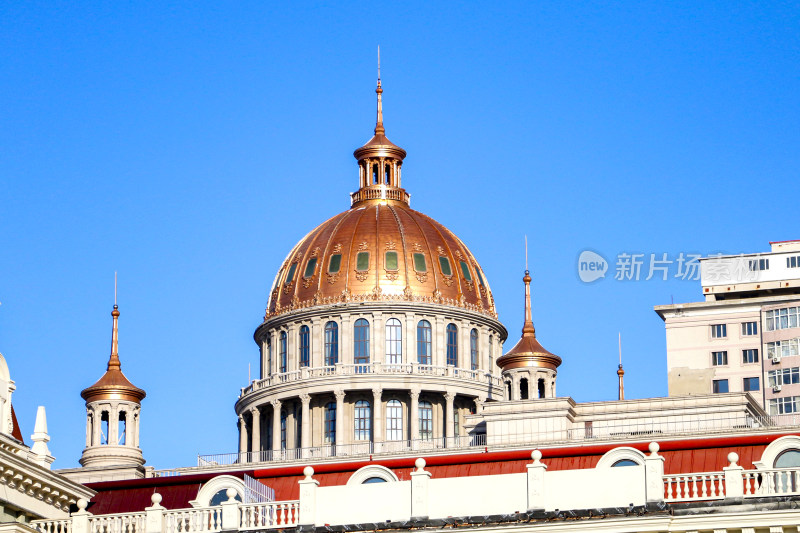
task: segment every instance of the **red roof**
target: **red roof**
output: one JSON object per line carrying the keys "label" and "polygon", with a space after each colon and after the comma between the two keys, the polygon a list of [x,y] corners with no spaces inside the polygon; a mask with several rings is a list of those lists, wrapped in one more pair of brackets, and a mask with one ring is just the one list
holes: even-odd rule
{"label": "red roof", "polygon": [[[289,466],[277,466],[249,471],[221,472],[184,476],[92,483],[87,485],[98,492],[92,500],[93,505],[89,510],[95,514],[101,514],[140,511],[151,504],[150,497],[155,491],[162,495],[162,505],[170,509],[190,507],[189,501],[195,499],[202,484],[219,475],[227,474],[241,477],[245,473],[254,477],[273,489],[277,500],[294,500],[299,498],[298,481],[303,478],[302,471],[306,464]],[[753,461],[758,460],[769,443],[783,435],[770,434],[729,437],[695,438],[660,442],[659,455],[665,457],[665,474],[720,471],[728,465],[727,456],[732,451],[740,455],[739,464],[747,469],[753,469]],[[426,457],[426,470],[431,472],[434,478],[487,475],[525,472],[532,449],[470,453]],[[648,454],[649,441],[632,443],[568,446],[542,449],[542,460],[550,471],[593,468],[605,452],[621,446],[631,447]],[[390,469],[402,480],[409,480],[417,456],[404,458],[315,464],[314,478],[323,486],[344,485],[355,471],[367,465],[381,465]]]}

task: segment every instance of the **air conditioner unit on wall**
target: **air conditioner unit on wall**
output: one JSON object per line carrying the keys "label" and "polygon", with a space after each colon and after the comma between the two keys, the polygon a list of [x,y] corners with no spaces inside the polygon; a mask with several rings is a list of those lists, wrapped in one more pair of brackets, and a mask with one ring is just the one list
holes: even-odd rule
{"label": "air conditioner unit on wall", "polygon": [[782,386],[780,385],[776,385],[774,386],[773,387],[773,392],[778,393],[776,392],[781,392],[782,388]]}
{"label": "air conditioner unit on wall", "polygon": [[773,364],[777,364],[780,363],[781,358],[779,357],[781,356],[773,356],[772,358],[772,362]]}

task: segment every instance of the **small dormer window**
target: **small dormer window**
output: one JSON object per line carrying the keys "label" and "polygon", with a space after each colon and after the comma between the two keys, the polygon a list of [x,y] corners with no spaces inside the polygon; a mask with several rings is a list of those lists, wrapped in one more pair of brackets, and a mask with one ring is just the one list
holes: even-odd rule
{"label": "small dormer window", "polygon": [[317,258],[312,258],[308,261],[304,274],[304,278],[309,278],[313,277],[315,271],[317,260]]}
{"label": "small dormer window", "polygon": [[426,262],[425,255],[421,253],[414,253],[413,256],[414,264],[414,268],[416,272],[422,273],[427,272],[427,267]]}
{"label": "small dormer window", "polygon": [[297,263],[292,263],[289,269],[285,282],[286,285],[290,285],[293,280],[297,265]]}
{"label": "small dormer window", "polygon": [[439,256],[440,267],[443,275],[447,276],[451,276],[452,274],[451,266],[449,260],[446,256]]}
{"label": "small dormer window", "polygon": [[466,281],[472,281],[471,273],[470,272],[467,263],[461,260],[460,264],[462,272]]}
{"label": "small dormer window", "polygon": [[385,254],[385,269],[388,271],[398,271],[398,255],[396,251],[387,251]]}
{"label": "small dormer window", "polygon": [[356,271],[369,271],[369,252],[358,252],[356,260]]}
{"label": "small dormer window", "polygon": [[328,272],[332,274],[338,273],[340,269],[341,263],[341,254],[333,254],[330,258],[329,263]]}

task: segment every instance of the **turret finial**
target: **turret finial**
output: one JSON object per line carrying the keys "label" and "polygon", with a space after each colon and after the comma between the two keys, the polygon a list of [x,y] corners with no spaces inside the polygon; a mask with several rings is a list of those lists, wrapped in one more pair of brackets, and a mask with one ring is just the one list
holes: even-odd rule
{"label": "turret finial", "polygon": [[374,131],[376,135],[385,134],[385,129],[383,125],[382,106],[382,92],[383,92],[381,84],[380,67],[380,48],[378,45],[378,72],[376,92],[377,96],[377,117],[376,126]]}
{"label": "turret finial", "polygon": [[114,299],[114,306],[111,313],[113,322],[112,328],[111,352],[107,368],[108,371],[114,369],[119,370],[121,367],[118,351],[118,318],[120,314],[117,303],[117,272],[115,272]]}

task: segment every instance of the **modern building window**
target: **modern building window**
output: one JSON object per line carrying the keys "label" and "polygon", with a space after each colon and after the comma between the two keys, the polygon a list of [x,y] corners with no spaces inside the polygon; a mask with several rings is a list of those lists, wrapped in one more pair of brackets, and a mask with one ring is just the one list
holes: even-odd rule
{"label": "modern building window", "polygon": [[308,367],[310,362],[310,354],[309,339],[310,335],[308,326],[304,325],[300,327],[299,334],[299,363],[300,367]]}
{"label": "modern building window", "polygon": [[742,362],[745,364],[754,363],[758,363],[759,361],[758,353],[758,349],[746,349],[741,351],[743,356]]}
{"label": "modern building window", "polygon": [[758,377],[749,377],[747,378],[743,378],[743,392],[756,391],[760,391],[760,381]]}
{"label": "modern building window", "polygon": [[287,334],[284,330],[280,333],[279,344],[279,354],[280,372],[283,373],[287,372]]}
{"label": "modern building window", "polygon": [[766,330],[771,331],[798,327],[800,311],[800,307],[789,307],[789,308],[770,310],[766,312]]}
{"label": "modern building window", "polygon": [[330,402],[325,405],[324,432],[324,439],[326,444],[332,444],[336,442],[336,419],[337,415],[336,404],[335,402]]}
{"label": "modern building window", "polygon": [[787,268],[800,268],[800,256],[791,256],[786,258],[786,262]]}
{"label": "modern building window", "polygon": [[332,366],[338,363],[338,323],[330,321],[325,324],[325,341],[324,362],[325,366]]}
{"label": "modern building window", "polygon": [[800,383],[800,367],[793,367],[791,368],[786,368],[770,371],[768,373],[768,383],[771,388],[779,385],[788,385]]}
{"label": "modern building window", "polygon": [[398,400],[394,399],[387,402],[386,413],[386,437],[387,441],[400,441],[403,437],[403,412],[402,405]]}
{"label": "modern building window", "polygon": [[792,396],[790,397],[785,397],[772,399],[768,400],[768,411],[770,415],[789,414],[798,412],[798,407],[800,407],[800,396]]}
{"label": "modern building window", "polygon": [[386,356],[386,363],[390,365],[398,365],[402,363],[402,324],[397,318],[390,318],[386,323],[385,330],[386,336],[385,340]]}
{"label": "modern building window", "polygon": [[720,380],[713,380],[713,393],[725,393],[729,392],[728,381],[727,379],[722,379]]}
{"label": "modern building window", "polygon": [[365,319],[362,318],[357,320],[354,325],[354,363],[358,365],[365,365],[370,363],[370,339],[369,322]]}
{"label": "modern building window", "polygon": [[457,340],[458,330],[454,323],[449,323],[446,328],[447,343],[446,348],[446,364],[448,365],[457,366],[458,362],[458,338]]}
{"label": "modern building window", "polygon": [[754,336],[758,334],[758,323],[754,321],[750,322],[743,322],[741,325],[741,336]]}
{"label": "modern building window", "polygon": [[727,338],[727,331],[726,324],[716,324],[711,326],[711,338]]}
{"label": "modern building window", "polygon": [[471,366],[471,370],[477,370],[479,361],[478,338],[478,333],[477,329],[472,329],[470,333],[470,344]]}
{"label": "modern building window", "polygon": [[712,353],[712,366],[723,366],[728,364],[727,355],[727,351],[716,351]]}
{"label": "modern building window", "polygon": [[432,404],[427,401],[421,401],[419,404],[419,438],[423,440],[432,440],[433,436],[433,413]]}
{"label": "modern building window", "polygon": [[418,363],[422,365],[432,365],[432,330],[430,322],[426,320],[422,320],[418,322],[417,329],[417,353]]}
{"label": "modern building window", "polygon": [[360,400],[355,403],[354,418],[354,436],[355,440],[359,441],[370,440],[371,418],[371,407],[369,402],[364,400]]}
{"label": "modern building window", "polygon": [[769,269],[769,259],[757,259],[749,260],[748,264],[750,271],[763,271]]}
{"label": "modern building window", "polygon": [[796,356],[800,353],[798,350],[800,346],[800,339],[797,338],[793,339],[787,339],[787,340],[771,342],[767,343],[767,356],[770,360],[775,357],[787,357]]}

